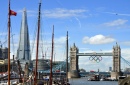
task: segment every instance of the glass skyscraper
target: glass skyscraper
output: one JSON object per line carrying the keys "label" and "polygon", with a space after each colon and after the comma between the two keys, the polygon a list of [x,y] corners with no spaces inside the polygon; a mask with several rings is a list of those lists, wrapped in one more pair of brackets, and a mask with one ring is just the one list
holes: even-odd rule
{"label": "glass skyscraper", "polygon": [[27,16],[26,9],[24,9],[23,12],[21,24],[20,35],[19,41],[19,45],[17,51],[17,55],[16,60],[17,58],[20,62],[21,64],[22,62],[22,68],[24,66],[26,62],[30,63],[31,59],[30,50],[29,34],[28,29]]}

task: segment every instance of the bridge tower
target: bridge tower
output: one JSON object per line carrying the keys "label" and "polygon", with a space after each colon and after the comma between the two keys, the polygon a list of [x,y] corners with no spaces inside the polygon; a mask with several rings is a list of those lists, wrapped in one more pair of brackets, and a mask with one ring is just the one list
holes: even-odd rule
{"label": "bridge tower", "polygon": [[78,73],[79,69],[78,62],[78,58],[77,54],[79,51],[79,49],[75,46],[75,42],[71,48],[70,46],[70,70],[69,74],[68,74],[70,78],[76,78],[80,77],[79,75],[79,71]]}
{"label": "bridge tower", "polygon": [[111,72],[111,76],[112,78],[116,78],[117,80],[118,76],[122,75],[121,74],[121,63],[120,65],[121,61],[120,59],[121,55],[121,51],[120,47],[116,42],[116,46],[113,46],[113,71]]}

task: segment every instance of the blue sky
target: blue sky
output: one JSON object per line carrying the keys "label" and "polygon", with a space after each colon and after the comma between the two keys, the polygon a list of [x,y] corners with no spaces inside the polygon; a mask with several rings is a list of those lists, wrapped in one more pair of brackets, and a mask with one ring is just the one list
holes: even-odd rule
{"label": "blue sky", "polygon": [[[66,33],[68,30],[69,34],[69,47],[73,45],[73,43],[75,43],[81,53],[98,52],[112,52],[112,49],[116,42],[120,45],[122,54],[122,57],[130,61],[130,40],[129,36],[130,30],[130,16],[129,5],[130,1],[128,0],[42,0],[42,19],[41,26],[43,39],[44,43],[43,47],[44,47],[43,53],[47,52],[48,59],[50,55],[51,45],[52,27],[54,24],[55,28],[55,60],[65,60],[65,43]],[[31,50],[32,48],[32,44],[34,41],[34,34],[35,36],[34,30],[35,30],[37,26],[37,22],[38,6],[39,0],[11,0],[11,9],[17,12],[17,16],[11,16],[11,22],[12,34],[14,34],[13,38],[14,48],[12,44],[11,44],[14,49],[12,53],[16,55],[16,52],[18,44],[20,29],[21,24],[22,12],[23,8],[26,8],[27,12],[28,20],[28,24],[30,36]],[[83,57],[79,57],[79,68],[83,68],[87,70],[87,71],[100,69],[102,71],[107,71],[110,66],[112,66],[112,57],[110,56],[106,56],[108,57],[103,56],[103,60],[99,63],[97,63],[89,61],[89,57],[81,56]],[[0,40],[3,44],[6,40],[7,24],[8,0],[1,0],[0,3]],[[122,60],[122,68],[128,67]],[[33,59],[35,58],[35,52],[32,53]]]}

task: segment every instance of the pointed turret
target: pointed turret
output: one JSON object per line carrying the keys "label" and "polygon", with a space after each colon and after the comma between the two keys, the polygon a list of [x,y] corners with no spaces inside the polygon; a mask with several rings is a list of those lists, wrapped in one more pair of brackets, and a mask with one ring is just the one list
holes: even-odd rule
{"label": "pointed turret", "polygon": [[30,48],[29,35],[28,28],[27,19],[27,15],[26,10],[24,7],[23,12],[21,24],[20,35],[19,42],[19,46],[17,52],[17,59],[22,60],[30,61],[31,59],[30,52]]}

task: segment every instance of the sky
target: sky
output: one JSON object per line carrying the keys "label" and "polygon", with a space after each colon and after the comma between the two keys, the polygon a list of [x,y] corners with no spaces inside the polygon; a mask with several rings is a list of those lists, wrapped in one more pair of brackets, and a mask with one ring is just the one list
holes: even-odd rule
{"label": "sky", "polygon": [[[51,49],[52,29],[54,24],[54,60],[59,61],[65,61],[66,45],[66,34],[68,30],[69,42],[69,49],[75,42],[75,44],[78,48],[80,53],[105,52],[112,52],[112,48],[116,45],[116,41],[121,48],[121,56],[127,60],[130,61],[130,40],[129,36],[130,32],[130,15],[129,6],[128,8],[130,1],[128,0],[42,0],[41,11],[42,9],[41,16],[42,14],[41,23],[41,45],[41,49],[38,53],[45,54],[46,52],[46,58],[50,58],[51,53]],[[31,47],[31,51],[32,59],[35,59],[35,51],[32,50],[35,49],[35,38],[36,34],[35,30],[37,29],[38,5],[40,0],[11,0],[11,9],[16,12],[17,12],[17,16],[11,16],[11,36],[12,34],[11,41],[11,55],[16,55],[17,50],[18,46],[19,36],[23,9],[26,8],[27,12],[27,17],[29,32],[30,43]],[[97,71],[98,69],[101,71],[108,71],[110,66],[111,68],[113,63],[112,60],[112,56],[102,56],[102,60],[98,63],[94,61],[90,61],[88,56],[79,56],[79,68],[83,68],[87,71],[93,70]],[[0,0],[0,11],[1,9],[0,16],[0,44],[2,44],[4,48],[5,47],[7,46],[7,33],[8,11],[8,0]],[[129,67],[125,62],[121,60],[121,68],[123,69],[127,67]]]}

